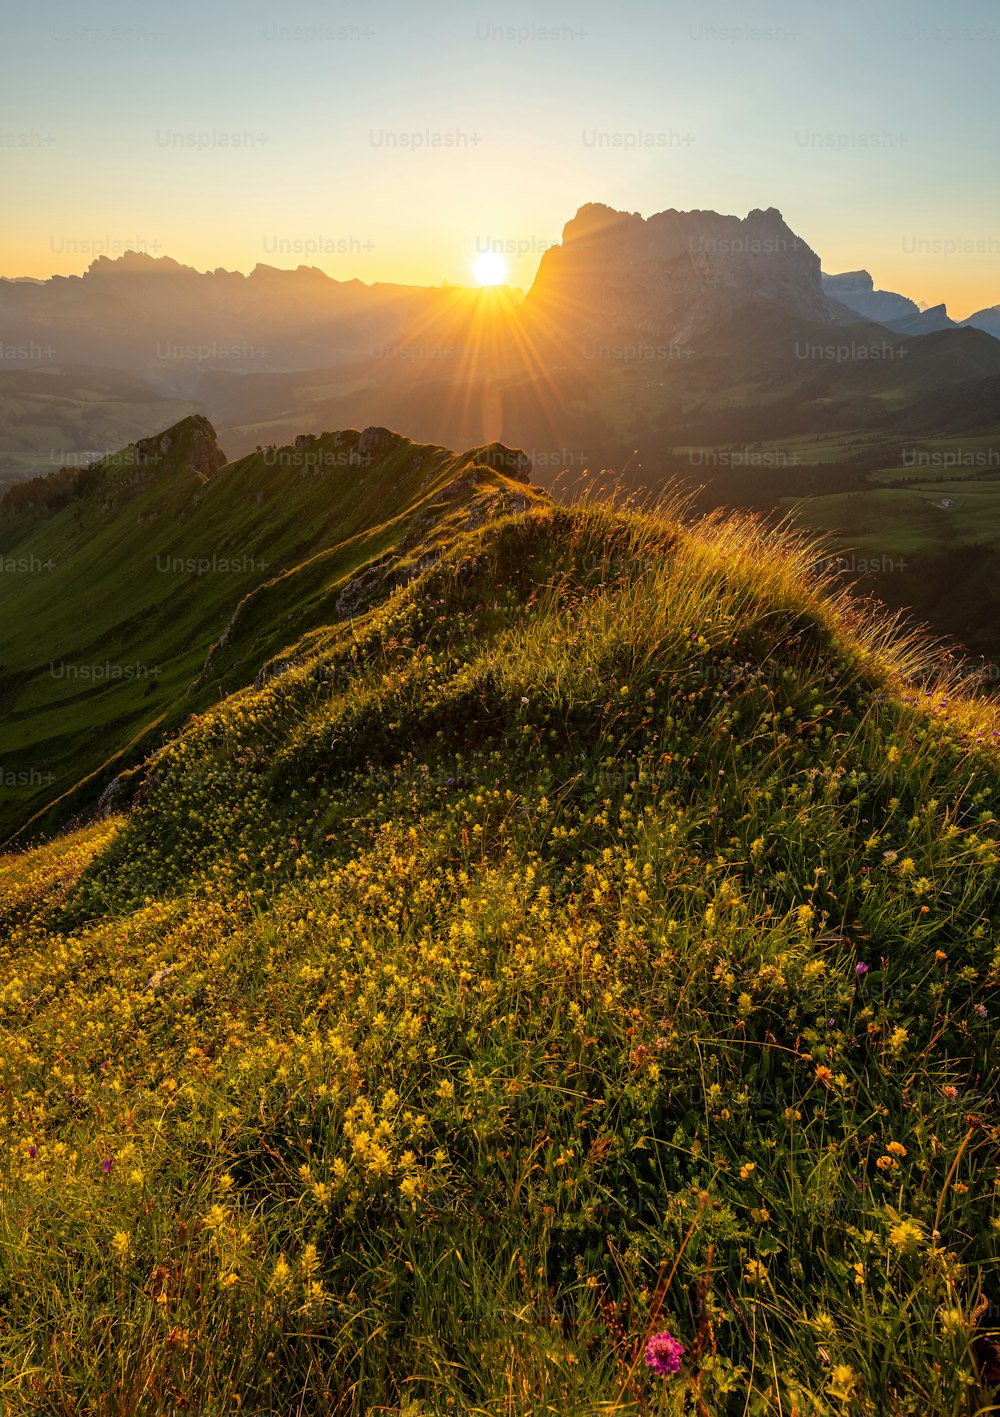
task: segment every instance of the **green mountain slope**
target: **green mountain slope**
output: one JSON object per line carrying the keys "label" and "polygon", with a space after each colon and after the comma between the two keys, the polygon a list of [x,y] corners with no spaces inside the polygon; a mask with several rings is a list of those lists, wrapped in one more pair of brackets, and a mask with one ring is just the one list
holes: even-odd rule
{"label": "green mountain slope", "polygon": [[[403,582],[446,536],[500,511],[522,508],[537,495],[523,484],[517,455],[495,446],[457,455],[374,428],[301,438],[287,448],[270,447],[228,465],[208,421],[196,416],[78,473],[64,473],[11,489],[0,513],[0,564],[4,564],[4,612],[0,635],[0,763],[5,789],[0,817],[0,841],[19,830],[42,831],[93,803],[110,780],[191,713],[255,678],[265,659],[302,634],[316,616],[325,623],[354,614],[368,593]],[[351,589],[348,578],[363,572],[365,580]]]}
{"label": "green mountain slope", "polygon": [[[128,811],[0,865],[0,1044],[4,1056],[3,1393],[10,1412],[440,1413],[971,1414],[991,1409],[996,1382],[998,1116],[995,1066],[1000,782],[996,709],[965,697],[916,644],[819,580],[815,554],[737,521],[684,526],[674,517],[544,505],[454,536],[437,563],[348,622],[316,619],[268,676],[206,708],[122,787]],[[648,1338],[669,1331],[683,1347],[676,1375],[660,1378],[643,1363]]]}

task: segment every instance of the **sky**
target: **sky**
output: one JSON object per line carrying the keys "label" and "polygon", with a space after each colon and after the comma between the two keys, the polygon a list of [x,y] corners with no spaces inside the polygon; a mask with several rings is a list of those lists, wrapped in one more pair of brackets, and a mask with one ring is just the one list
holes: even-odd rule
{"label": "sky", "polygon": [[752,208],[777,207],[832,272],[867,268],[878,286],[947,307],[955,319],[1000,302],[1000,116],[995,96],[1000,49],[999,0],[764,0],[578,0],[577,4],[423,0],[356,0],[334,5],[307,0],[177,0],[156,7],[116,0],[35,0],[0,21],[0,274],[41,277],[82,272],[95,255],[138,248],[204,269],[315,265],[341,280],[471,283],[475,257],[491,248],[507,256],[510,283],[528,288],[542,253],[583,203],[597,202],[647,215],[666,209],[710,209],[742,216]]}

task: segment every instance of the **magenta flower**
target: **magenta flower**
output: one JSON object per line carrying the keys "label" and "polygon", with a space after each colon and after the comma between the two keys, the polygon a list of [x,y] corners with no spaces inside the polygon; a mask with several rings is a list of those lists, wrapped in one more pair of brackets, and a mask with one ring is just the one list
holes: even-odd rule
{"label": "magenta flower", "polygon": [[35,1159],[37,1152],[37,1147],[33,1145],[28,1148],[28,1154],[31,1159]]}
{"label": "magenta flower", "polygon": [[665,1377],[674,1375],[679,1371],[681,1360],[685,1350],[682,1344],[667,1330],[650,1337],[647,1344],[645,1362],[658,1376]]}
{"label": "magenta flower", "polygon": [[110,1174],[113,1165],[112,1158],[109,1157],[104,1159],[102,1166],[103,1171],[105,1175]]}
{"label": "magenta flower", "polygon": [[856,973],[861,977],[869,971],[869,965],[861,960],[856,966]]}

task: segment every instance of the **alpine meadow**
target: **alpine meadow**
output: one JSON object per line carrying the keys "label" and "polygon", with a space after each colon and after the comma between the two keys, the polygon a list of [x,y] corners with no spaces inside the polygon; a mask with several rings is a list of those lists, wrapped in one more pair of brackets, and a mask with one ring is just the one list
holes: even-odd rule
{"label": "alpine meadow", "polygon": [[0,143],[5,202],[0,291],[0,1417],[986,1417],[1000,1409],[1000,301],[995,9],[986,0],[700,3],[482,7],[192,2],[153,14],[110,0],[43,0],[5,23]]}

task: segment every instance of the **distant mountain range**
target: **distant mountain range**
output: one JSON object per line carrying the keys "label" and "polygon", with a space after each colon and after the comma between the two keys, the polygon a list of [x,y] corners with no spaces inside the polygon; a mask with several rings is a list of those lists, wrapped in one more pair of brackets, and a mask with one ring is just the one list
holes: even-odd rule
{"label": "distant mountain range", "polygon": [[950,319],[944,303],[929,307],[922,307],[904,295],[875,289],[873,277],[865,270],[822,276],[822,288],[826,294],[857,314],[904,334],[924,334],[946,329],[956,329],[964,326],[981,329],[1000,340],[1000,305],[982,309],[960,322]]}
{"label": "distant mountain range", "polygon": [[374,347],[399,336],[407,320],[447,298],[442,290],[386,284],[367,285],[357,280],[340,282],[309,266],[286,271],[260,264],[248,275],[219,269],[203,273],[168,258],[129,252],[117,258],[98,257],[82,276],[55,276],[41,283],[0,279],[0,335],[10,364],[87,364],[126,370],[164,394],[184,397],[196,392],[206,369],[287,371],[320,367],[370,353]]}
{"label": "distant mountain range", "polygon": [[[859,318],[907,335],[959,328],[941,305],[925,311],[905,296],[877,290],[868,271],[822,276],[819,258],[773,208],[752,211],[743,219],[707,211],[664,211],[648,218],[589,203],[565,226],[562,242],[544,252],[533,286],[524,301],[508,293],[488,351],[483,349],[482,292],[453,286],[436,288],[335,280],[313,267],[282,270],[260,264],[248,275],[219,269],[202,273],[168,258],[133,252],[95,260],[84,275],[35,280],[0,278],[0,370],[87,367],[121,371],[162,397],[190,399],[211,405],[214,375],[297,373],[366,364],[374,377],[386,361],[406,361],[419,378],[427,368],[490,354],[492,369],[508,372],[526,336],[546,350],[592,340],[597,350],[639,337],[653,344],[680,348],[737,319],[765,321],[759,337],[770,338],[774,312],[819,326],[846,326]],[[999,305],[960,322],[1000,338]]]}

